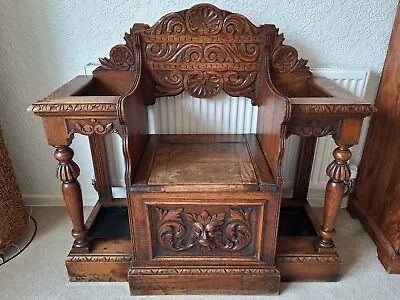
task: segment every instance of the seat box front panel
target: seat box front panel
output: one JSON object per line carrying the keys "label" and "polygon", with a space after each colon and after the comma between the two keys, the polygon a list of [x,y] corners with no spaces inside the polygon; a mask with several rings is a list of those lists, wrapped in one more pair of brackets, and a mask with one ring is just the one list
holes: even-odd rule
{"label": "seat box front panel", "polygon": [[277,205],[273,198],[266,197],[267,193],[243,193],[252,194],[255,198],[248,195],[240,197],[236,193],[221,195],[211,195],[196,193],[189,195],[166,193],[155,193],[133,194],[130,205],[131,209],[131,221],[135,252],[139,261],[167,261],[179,259],[191,261],[195,258],[215,261],[221,259],[235,258],[242,261],[267,262],[272,262],[274,257],[276,241],[276,225]]}

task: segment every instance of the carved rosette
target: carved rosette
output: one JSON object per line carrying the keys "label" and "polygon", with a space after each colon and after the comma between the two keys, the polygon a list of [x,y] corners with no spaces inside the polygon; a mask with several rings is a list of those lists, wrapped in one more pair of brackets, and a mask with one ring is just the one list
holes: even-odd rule
{"label": "carved rosette", "polygon": [[188,10],[186,14],[186,26],[189,32],[195,35],[213,35],[217,34],[221,31],[223,24],[223,19],[222,12],[217,8],[211,5],[197,5]]}
{"label": "carved rosette", "polygon": [[300,71],[308,71],[309,68],[306,66],[308,61],[303,59],[299,59],[297,50],[293,47],[288,45],[283,45],[284,37],[282,33],[276,36],[274,47],[272,54],[272,67],[279,73],[288,73]]}
{"label": "carved rosette", "polygon": [[130,34],[125,33],[124,39],[127,43],[124,45],[117,45],[113,47],[110,51],[110,58],[100,58],[99,60],[101,64],[100,69],[114,70],[121,71],[136,71],[135,58],[134,44],[135,40],[132,28]]}
{"label": "carved rosette", "polygon": [[210,4],[198,4],[189,9],[175,13],[168,14],[160,19],[155,25],[147,30],[147,33],[154,35],[160,35],[164,34],[175,35],[190,34],[196,36],[210,36],[219,34],[234,35],[258,35],[263,29],[254,25],[248,19],[242,15],[229,12],[218,8]]}
{"label": "carved rosette", "polygon": [[188,93],[194,97],[201,98],[207,98],[212,97],[219,93],[223,85],[222,80],[222,76],[216,72],[190,72],[186,74],[184,82],[185,89]]}
{"label": "carved rosette", "polygon": [[217,248],[229,251],[238,251],[244,249],[251,243],[252,239],[250,220],[252,209],[230,209],[229,214],[223,212],[211,215],[205,210],[199,214],[193,213],[184,213],[182,208],[167,210],[156,208],[158,215],[157,230],[160,244],[169,249],[175,251],[184,251],[198,245],[201,251],[207,252]]}

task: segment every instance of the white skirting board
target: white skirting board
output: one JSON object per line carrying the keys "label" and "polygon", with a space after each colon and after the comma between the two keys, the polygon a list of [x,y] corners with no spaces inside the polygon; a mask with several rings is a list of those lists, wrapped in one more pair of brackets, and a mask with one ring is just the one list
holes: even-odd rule
{"label": "white skirting board", "polygon": [[[157,99],[156,104],[149,107],[149,125],[150,133],[173,134],[232,134],[255,133],[257,121],[257,107],[251,105],[250,100],[242,97],[236,98],[225,95],[210,99],[194,99],[184,93],[178,96]],[[312,69],[314,76],[326,77],[336,82],[347,90],[371,103],[374,102],[379,80],[377,76],[367,70],[353,69],[330,69]],[[332,151],[335,147],[333,139],[330,136],[318,139],[311,177],[310,185],[309,200],[315,206],[323,205],[324,190],[327,180],[325,173],[326,166],[332,159]],[[106,145],[110,175],[113,187],[113,192],[116,197],[125,197],[124,180],[124,166],[121,139],[117,134],[106,135]],[[80,165],[82,173],[79,179],[81,183],[85,205],[95,205],[96,195],[90,183],[93,176],[93,167],[89,164],[90,158],[89,144],[86,137],[77,135],[72,145],[75,151],[75,160]],[[290,197],[293,191],[294,182],[299,146],[299,138],[293,136],[288,139],[284,162],[284,196]],[[63,205],[61,190],[59,195],[24,195],[27,205]],[[359,164],[369,122],[368,118],[364,123],[360,144],[352,148],[353,157],[350,163],[355,166]]]}

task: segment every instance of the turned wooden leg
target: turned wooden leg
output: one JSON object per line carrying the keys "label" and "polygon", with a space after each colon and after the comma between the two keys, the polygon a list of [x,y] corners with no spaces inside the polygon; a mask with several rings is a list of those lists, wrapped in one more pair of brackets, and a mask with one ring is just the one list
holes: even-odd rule
{"label": "turned wooden leg", "polygon": [[328,251],[333,249],[334,245],[332,239],[335,234],[334,226],[340,207],[341,202],[344,194],[346,182],[348,182],[350,175],[350,169],[347,162],[351,157],[351,152],[348,145],[339,145],[333,152],[334,160],[328,166],[326,170],[327,175],[330,177],[326,187],[324,209],[323,224],[319,233],[320,237],[316,244],[319,251]]}
{"label": "turned wooden leg", "polygon": [[88,233],[84,223],[83,206],[81,187],[77,179],[80,173],[80,170],[77,164],[72,160],[74,153],[72,149],[68,146],[57,146],[54,155],[59,162],[57,169],[57,178],[62,181],[62,191],[65,203],[72,222],[73,228],[71,233],[74,239],[75,239],[73,247],[81,250],[81,252],[88,252],[89,250]]}

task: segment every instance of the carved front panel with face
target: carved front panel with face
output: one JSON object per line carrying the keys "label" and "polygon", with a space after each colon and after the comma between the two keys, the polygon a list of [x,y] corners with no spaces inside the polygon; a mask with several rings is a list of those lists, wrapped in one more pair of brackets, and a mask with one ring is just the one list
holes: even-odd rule
{"label": "carved front panel with face", "polygon": [[235,252],[254,256],[255,252],[255,242],[258,238],[255,229],[259,220],[259,208],[255,207],[220,207],[216,208],[212,207],[207,209],[191,207],[180,207],[168,208],[157,206],[152,207],[154,240],[157,241],[155,255],[175,255],[180,252],[181,253],[204,255],[228,255],[228,252]]}

